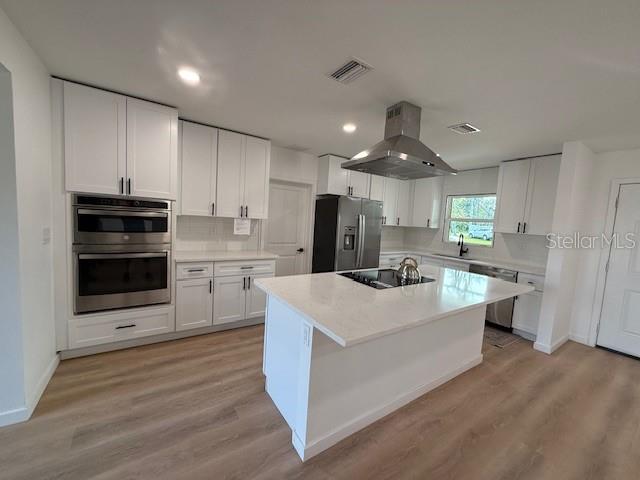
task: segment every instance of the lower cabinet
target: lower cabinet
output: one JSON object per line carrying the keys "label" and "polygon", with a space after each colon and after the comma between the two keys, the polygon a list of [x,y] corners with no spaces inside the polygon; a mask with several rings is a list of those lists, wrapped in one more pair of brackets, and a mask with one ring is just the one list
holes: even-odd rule
{"label": "lower cabinet", "polygon": [[266,294],[254,285],[255,279],[273,277],[275,270],[275,262],[271,260],[258,262],[219,262],[215,264],[214,273],[213,325],[222,325],[248,319],[256,318],[264,316],[266,308]]}
{"label": "lower cabinet", "polygon": [[521,273],[518,276],[518,283],[527,284],[533,286],[535,290],[527,294],[518,296],[515,302],[513,315],[512,326],[514,329],[527,334],[527,338],[534,340],[537,335],[543,294],[544,276]]}
{"label": "lower cabinet", "polygon": [[204,327],[212,325],[213,300],[213,278],[199,278],[197,279],[178,280],[176,283],[176,330],[178,331]]}

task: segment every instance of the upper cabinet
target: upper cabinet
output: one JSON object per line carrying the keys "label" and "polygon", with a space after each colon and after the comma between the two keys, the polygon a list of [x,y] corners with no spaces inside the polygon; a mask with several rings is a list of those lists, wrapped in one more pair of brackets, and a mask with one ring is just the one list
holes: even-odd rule
{"label": "upper cabinet", "polygon": [[181,191],[180,214],[185,215],[211,216],[215,215],[218,144],[218,129],[198,124],[180,121],[181,155]]}
{"label": "upper cabinet", "polygon": [[371,175],[365,173],[344,169],[340,166],[349,159],[332,155],[319,156],[318,177],[318,183],[317,194],[323,194],[346,195],[362,198],[369,198]]}
{"label": "upper cabinet", "polygon": [[177,155],[178,149],[178,122],[177,111],[172,108],[127,97],[127,154],[128,194],[140,197],[171,199],[177,199],[178,169]]}
{"label": "upper cabinet", "polygon": [[178,178],[177,157],[177,137],[178,117],[175,109],[93,88],[64,81],[64,129],[65,181],[67,191],[103,194],[124,195],[168,199],[176,199]]}
{"label": "upper cabinet", "polygon": [[369,198],[372,200],[383,201],[384,197],[384,185],[385,177],[371,174],[370,177],[370,191]]}
{"label": "upper cabinet", "polygon": [[216,203],[216,216],[239,218],[243,217],[259,219],[268,218],[268,196],[270,157],[270,141],[228,131],[220,130],[218,141],[218,159]]}
{"label": "upper cabinet", "polygon": [[64,145],[66,190],[70,191],[117,195],[123,193],[126,174],[126,97],[77,84],[64,82],[63,90],[64,102]]}
{"label": "upper cabinet", "polygon": [[440,228],[440,219],[443,188],[443,177],[432,177],[432,178],[415,179],[413,197],[412,226],[417,227]]}
{"label": "upper cabinet", "polygon": [[398,193],[400,181],[392,178],[384,178],[383,193],[383,216],[382,221],[383,225],[397,225],[397,215]]}
{"label": "upper cabinet", "polygon": [[412,226],[412,217],[411,213],[412,207],[414,188],[414,181],[405,181],[399,180],[397,188],[398,190],[396,216],[396,225],[401,226]]}
{"label": "upper cabinet", "polygon": [[520,233],[536,235],[545,235],[551,231],[560,164],[560,155],[505,162],[499,166],[498,192],[497,190],[498,210],[496,220],[495,231],[503,233]]}

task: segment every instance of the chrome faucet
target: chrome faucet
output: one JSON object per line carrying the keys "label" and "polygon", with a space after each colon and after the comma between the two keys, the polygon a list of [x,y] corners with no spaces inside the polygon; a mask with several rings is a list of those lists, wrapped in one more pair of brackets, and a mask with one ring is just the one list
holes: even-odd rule
{"label": "chrome faucet", "polygon": [[464,247],[464,235],[460,233],[457,245],[460,246],[459,256],[462,257],[463,257],[463,255],[469,252],[469,249]]}

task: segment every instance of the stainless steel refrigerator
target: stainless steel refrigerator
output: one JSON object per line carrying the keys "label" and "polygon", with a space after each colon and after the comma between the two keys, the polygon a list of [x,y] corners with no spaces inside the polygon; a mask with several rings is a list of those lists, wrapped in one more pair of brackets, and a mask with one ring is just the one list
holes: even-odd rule
{"label": "stainless steel refrigerator", "polygon": [[370,268],[378,268],[379,259],[382,225],[382,202],[345,196],[327,195],[317,196],[316,202],[312,273]]}

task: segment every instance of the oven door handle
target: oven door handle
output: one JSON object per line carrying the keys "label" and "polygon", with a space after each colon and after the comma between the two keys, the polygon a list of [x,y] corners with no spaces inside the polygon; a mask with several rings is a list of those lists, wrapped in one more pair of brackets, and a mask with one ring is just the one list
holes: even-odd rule
{"label": "oven door handle", "polygon": [[142,258],[166,258],[169,252],[163,252],[161,253],[116,253],[94,254],[78,254],[78,259],[82,260],[103,259],[119,259]]}
{"label": "oven door handle", "polygon": [[77,212],[80,215],[107,216],[122,216],[124,215],[134,217],[168,217],[168,213],[164,212],[143,212],[135,210],[110,210],[88,209],[78,209]]}

